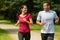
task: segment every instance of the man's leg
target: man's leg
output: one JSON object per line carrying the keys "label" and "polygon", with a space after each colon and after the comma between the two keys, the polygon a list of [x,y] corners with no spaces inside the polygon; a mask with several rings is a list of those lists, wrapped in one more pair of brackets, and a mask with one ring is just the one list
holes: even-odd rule
{"label": "man's leg", "polygon": [[49,33],[48,40],[54,40],[54,33],[51,33],[50,35]]}

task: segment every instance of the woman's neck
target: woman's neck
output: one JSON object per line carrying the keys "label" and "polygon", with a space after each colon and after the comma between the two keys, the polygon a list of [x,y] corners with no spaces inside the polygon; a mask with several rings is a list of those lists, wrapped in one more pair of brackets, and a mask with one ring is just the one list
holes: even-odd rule
{"label": "woman's neck", "polygon": [[25,15],[25,13],[23,12],[20,14]]}
{"label": "woman's neck", "polygon": [[27,14],[23,12],[19,15],[22,17],[25,17],[26,15]]}

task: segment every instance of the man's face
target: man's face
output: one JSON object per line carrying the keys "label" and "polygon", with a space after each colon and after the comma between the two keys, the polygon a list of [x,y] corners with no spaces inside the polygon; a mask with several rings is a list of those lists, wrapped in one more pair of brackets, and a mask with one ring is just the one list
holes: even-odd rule
{"label": "man's face", "polygon": [[44,10],[50,10],[50,5],[48,3],[44,3],[43,6]]}

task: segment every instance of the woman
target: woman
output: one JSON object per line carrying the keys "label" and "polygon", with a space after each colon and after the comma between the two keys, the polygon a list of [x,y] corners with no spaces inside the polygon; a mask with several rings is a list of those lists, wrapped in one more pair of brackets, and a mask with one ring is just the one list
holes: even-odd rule
{"label": "woman", "polygon": [[21,10],[18,12],[20,12],[18,16],[18,20],[16,24],[16,27],[19,23],[19,27],[18,34],[19,40],[25,40],[23,39],[28,40],[30,40],[30,31],[29,24],[33,24],[32,17],[30,13],[27,13],[27,6],[26,5],[22,5],[19,10]]}

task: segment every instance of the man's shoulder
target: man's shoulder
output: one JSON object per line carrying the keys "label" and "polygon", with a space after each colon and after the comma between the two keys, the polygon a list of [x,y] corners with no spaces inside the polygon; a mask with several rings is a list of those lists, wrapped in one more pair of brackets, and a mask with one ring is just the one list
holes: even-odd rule
{"label": "man's shoulder", "polygon": [[43,13],[45,11],[39,11],[39,13]]}
{"label": "man's shoulder", "polygon": [[50,10],[50,12],[55,13],[57,13],[53,10]]}

